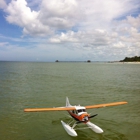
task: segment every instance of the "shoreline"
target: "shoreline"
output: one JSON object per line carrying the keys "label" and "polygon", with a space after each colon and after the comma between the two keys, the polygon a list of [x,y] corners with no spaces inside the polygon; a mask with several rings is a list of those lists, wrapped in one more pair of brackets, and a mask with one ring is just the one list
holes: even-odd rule
{"label": "shoreline", "polygon": [[118,64],[116,63],[121,64],[140,64],[140,62],[113,62],[111,63],[115,63]]}

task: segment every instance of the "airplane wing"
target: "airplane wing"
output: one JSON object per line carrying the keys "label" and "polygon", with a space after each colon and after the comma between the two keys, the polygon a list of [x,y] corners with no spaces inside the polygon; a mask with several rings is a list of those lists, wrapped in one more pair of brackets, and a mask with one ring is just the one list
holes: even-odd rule
{"label": "airplane wing", "polygon": [[74,107],[55,107],[53,108],[28,108],[24,109],[24,112],[37,112],[50,111],[65,111],[72,110],[76,110],[76,108]]}
{"label": "airplane wing", "polygon": [[[47,108],[28,108],[24,109],[24,112],[36,112],[51,111],[65,111],[72,110],[76,110],[76,108],[72,106],[73,107],[61,107]],[[86,109],[101,108],[103,107],[114,106],[126,104],[128,102],[112,102],[114,103],[101,104],[95,105],[85,106]]]}
{"label": "airplane wing", "polygon": [[100,104],[96,105],[85,106],[86,110],[87,109],[99,108],[111,106],[114,106],[126,104],[128,103],[124,101],[125,102],[116,102],[104,104]]}

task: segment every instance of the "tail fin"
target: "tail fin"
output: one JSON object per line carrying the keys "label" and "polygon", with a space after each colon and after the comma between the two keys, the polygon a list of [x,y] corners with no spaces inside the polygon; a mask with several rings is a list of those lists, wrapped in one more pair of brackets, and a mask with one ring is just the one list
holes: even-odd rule
{"label": "tail fin", "polygon": [[66,99],[66,107],[67,107],[71,106],[69,102],[69,100],[67,96]]}

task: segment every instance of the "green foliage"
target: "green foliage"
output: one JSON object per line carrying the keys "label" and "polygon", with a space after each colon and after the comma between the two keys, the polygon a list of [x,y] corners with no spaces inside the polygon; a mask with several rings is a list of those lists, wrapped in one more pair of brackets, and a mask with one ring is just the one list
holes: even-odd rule
{"label": "green foliage", "polygon": [[133,57],[125,57],[125,59],[120,61],[121,62],[140,62],[140,56],[135,56]]}
{"label": "green foliage", "polygon": [[86,61],[89,63],[92,61],[88,60]]}

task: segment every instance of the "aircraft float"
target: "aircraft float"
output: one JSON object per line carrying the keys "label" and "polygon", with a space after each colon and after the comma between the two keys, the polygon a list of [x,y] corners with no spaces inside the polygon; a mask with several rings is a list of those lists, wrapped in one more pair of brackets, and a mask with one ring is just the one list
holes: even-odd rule
{"label": "aircraft float", "polygon": [[[92,130],[97,133],[103,133],[103,130],[98,126],[90,122],[90,119],[96,116],[97,116],[97,114],[93,115],[88,114],[86,111],[86,109],[101,108],[103,107],[114,106],[126,104],[128,103],[124,101],[122,102],[116,102],[104,104],[93,105],[87,106],[79,106],[81,105],[76,106],[72,106],[69,102],[69,100],[67,96],[66,99],[66,106],[64,107],[45,108],[30,108],[24,109],[24,112],[35,112],[52,111],[68,111],[68,112],[72,118],[74,118],[75,121],[74,124],[73,121],[69,123],[65,123],[65,122],[61,120],[62,125],[66,131],[70,136],[77,136],[77,134],[74,128],[75,128],[77,124],[82,123],[86,124],[88,127],[85,128],[90,128]],[[72,126],[72,122],[73,124]]]}

